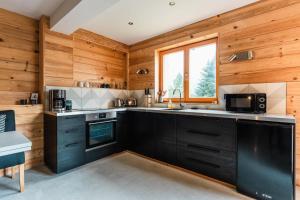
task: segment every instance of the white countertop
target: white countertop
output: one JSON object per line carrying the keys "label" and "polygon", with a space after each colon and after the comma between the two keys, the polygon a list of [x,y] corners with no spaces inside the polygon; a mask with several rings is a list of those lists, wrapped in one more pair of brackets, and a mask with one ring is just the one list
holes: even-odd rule
{"label": "white countertop", "polygon": [[8,132],[0,133],[0,156],[10,155],[13,154],[27,151],[31,150],[32,142],[23,135],[23,134],[16,131],[10,131],[12,132]]}
{"label": "white countertop", "polygon": [[142,107],[132,107],[128,108],[119,108],[103,109],[88,111],[81,111],[77,110],[66,112],[54,112],[46,111],[45,114],[53,115],[55,116],[59,116],[78,115],[83,114],[98,113],[110,111],[117,111],[115,112],[124,111],[132,111],[162,113],[172,114],[187,115],[199,116],[210,117],[218,117],[225,118],[242,119],[260,121],[280,122],[283,123],[296,123],[295,117],[291,115],[286,115],[264,114],[259,114],[243,113],[239,113],[231,112],[220,110],[198,109],[193,109],[173,110],[169,110],[166,108],[150,107],[152,108]]}

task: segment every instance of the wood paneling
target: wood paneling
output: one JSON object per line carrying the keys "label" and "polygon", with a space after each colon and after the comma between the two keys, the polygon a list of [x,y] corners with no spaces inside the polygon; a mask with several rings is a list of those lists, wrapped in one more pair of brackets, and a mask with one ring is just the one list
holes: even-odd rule
{"label": "wood paneling", "polygon": [[39,36],[43,39],[41,39],[43,55],[41,55],[43,75],[41,76],[43,86],[73,86],[77,85],[78,81],[101,82],[111,83],[119,85],[125,85],[127,80],[127,62],[129,49],[127,45],[121,43],[85,30],[81,29],[69,36],[62,34],[50,31],[47,18],[43,17],[40,21],[40,28],[43,34]]}
{"label": "wood paneling", "polygon": [[118,50],[93,43],[81,39],[80,33],[74,33],[74,52],[73,54],[74,58],[73,62],[74,74],[74,79],[77,81],[84,81],[88,80],[98,82],[107,82],[116,84],[120,85],[124,85],[126,80],[126,71],[127,65],[126,61],[127,57],[126,58],[127,53],[122,52]]}
{"label": "wood paneling", "polygon": [[105,37],[94,33],[83,29],[78,29],[80,30],[75,31],[75,33],[73,34],[75,38],[83,40],[89,42],[89,43],[98,45],[121,52],[126,53],[130,52],[128,46],[122,43]]}
{"label": "wood paneling", "polygon": [[[16,120],[16,130],[24,134],[28,138],[32,141],[32,150],[25,153],[25,157],[26,159],[25,163],[26,169],[30,168],[37,165],[43,164],[43,146],[44,148],[43,139],[43,105],[38,104],[34,106],[28,105],[29,106],[15,105],[0,105],[0,110],[15,110]],[[3,174],[3,170],[0,170],[0,176],[4,175]]]}
{"label": "wood paneling", "polygon": [[[219,47],[220,62],[219,73],[221,85],[228,84],[258,83],[275,82],[287,82],[287,113],[294,115],[300,124],[300,17],[300,0],[265,0],[250,5],[224,14],[219,15],[155,37],[131,46],[130,51],[129,78],[130,89],[143,89],[146,87],[154,88],[155,51],[164,48],[215,33],[219,35]],[[254,50],[254,59],[249,61],[237,62],[228,63],[228,57],[234,53],[243,50]],[[137,76],[134,71],[141,66],[149,68],[150,74],[146,76]],[[297,127],[297,139],[296,144],[297,154],[297,162],[300,159],[300,131]],[[300,162],[297,163],[297,174],[300,174]],[[297,184],[300,184],[300,177],[297,177]]]}
{"label": "wood paneling", "polygon": [[[32,141],[33,144],[32,151],[26,152],[26,169],[43,163],[43,106],[39,104],[34,106],[29,105],[25,106],[17,105],[20,99],[29,99],[31,92],[38,92],[39,78],[39,28],[38,21],[15,13],[0,9],[0,97],[0,110],[15,110],[16,118],[16,129],[21,132]],[[0,169],[0,176],[4,174]]]}
{"label": "wood paneling", "polygon": [[40,61],[41,71],[44,71],[41,75],[42,82],[41,91],[43,86],[51,85],[54,86],[74,86],[73,73],[73,38],[74,37],[55,32],[49,30],[49,19],[44,16],[40,20],[40,42],[41,50],[42,54],[40,54]]}
{"label": "wood paneling", "polygon": [[300,82],[289,82],[287,86],[287,113],[295,116],[297,120],[296,129],[296,175],[296,181],[297,185],[300,185],[300,128],[299,130],[298,125],[300,122]]}
{"label": "wood paneling", "polygon": [[0,92],[1,96],[0,100],[0,104],[16,104],[21,99],[25,99],[30,97],[30,92],[38,92],[38,76],[39,72],[38,61],[38,23],[36,20],[26,17],[1,9],[0,10]]}

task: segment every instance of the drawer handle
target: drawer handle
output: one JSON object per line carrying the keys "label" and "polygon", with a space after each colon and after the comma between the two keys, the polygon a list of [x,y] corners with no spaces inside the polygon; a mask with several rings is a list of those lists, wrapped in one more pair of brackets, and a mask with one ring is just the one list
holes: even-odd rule
{"label": "drawer handle", "polygon": [[187,147],[190,148],[191,148],[199,150],[211,152],[216,153],[220,153],[220,150],[208,147],[198,145],[192,144],[188,144]]}
{"label": "drawer handle", "polygon": [[80,143],[79,142],[76,142],[72,143],[65,145],[65,147],[71,147],[76,146]]}
{"label": "drawer handle", "polygon": [[210,133],[197,131],[195,130],[188,130],[189,133],[203,135],[215,137],[219,137],[220,135],[221,134]]}
{"label": "drawer handle", "polygon": [[72,129],[66,130],[65,133],[68,134],[69,134],[79,129],[75,128],[77,129],[74,128]]}
{"label": "drawer handle", "polygon": [[215,168],[220,168],[220,166],[215,164],[204,161],[194,158],[188,157],[189,160],[202,164]]}
{"label": "drawer handle", "polygon": [[65,117],[64,119],[68,120],[73,119],[80,119],[78,118],[80,117],[76,116],[71,117],[73,116],[69,117]]}

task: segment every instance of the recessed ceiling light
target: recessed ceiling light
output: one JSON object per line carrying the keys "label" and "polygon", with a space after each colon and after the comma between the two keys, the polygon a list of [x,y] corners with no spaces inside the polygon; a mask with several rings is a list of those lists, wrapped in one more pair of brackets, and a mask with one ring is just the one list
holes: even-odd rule
{"label": "recessed ceiling light", "polygon": [[133,25],[133,22],[128,22],[128,23],[130,26]]}
{"label": "recessed ceiling light", "polygon": [[177,4],[173,1],[172,1],[170,2],[169,3],[170,6],[175,6]]}

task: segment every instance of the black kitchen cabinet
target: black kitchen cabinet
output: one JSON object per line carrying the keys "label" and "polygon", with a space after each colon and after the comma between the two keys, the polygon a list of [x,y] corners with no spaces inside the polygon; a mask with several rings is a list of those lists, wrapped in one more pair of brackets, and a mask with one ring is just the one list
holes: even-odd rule
{"label": "black kitchen cabinet", "polygon": [[53,171],[57,174],[84,164],[85,162],[85,120],[84,115],[76,115],[60,117],[44,114],[44,128],[45,132],[44,135],[44,139],[45,149],[44,147],[45,161],[46,165]]}
{"label": "black kitchen cabinet", "polygon": [[153,118],[154,128],[155,140],[156,150],[155,154],[155,158],[164,162],[171,164],[175,164],[177,163],[176,154],[176,117],[175,115],[167,114],[156,114],[152,113]]}
{"label": "black kitchen cabinet", "polygon": [[125,112],[118,112],[117,115],[116,131],[117,149],[116,151],[119,152],[123,151],[129,148],[129,138],[128,133],[129,129],[130,115],[128,112],[124,111]]}
{"label": "black kitchen cabinet", "polygon": [[177,161],[179,166],[219,179],[226,182],[234,184],[236,179],[236,123],[234,119],[229,119],[205,117],[185,116],[177,116]]}
{"label": "black kitchen cabinet", "polygon": [[153,130],[153,116],[151,113],[143,112],[129,112],[130,117],[130,121],[129,138],[130,142],[129,145],[129,149],[135,152],[152,158],[155,157],[155,151],[156,147],[155,142],[155,136]]}

